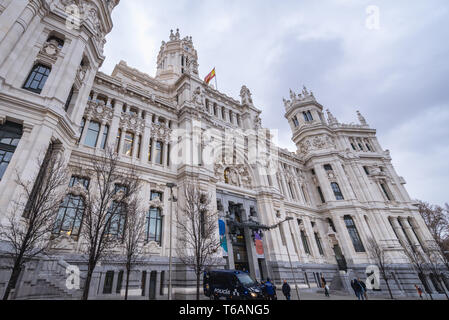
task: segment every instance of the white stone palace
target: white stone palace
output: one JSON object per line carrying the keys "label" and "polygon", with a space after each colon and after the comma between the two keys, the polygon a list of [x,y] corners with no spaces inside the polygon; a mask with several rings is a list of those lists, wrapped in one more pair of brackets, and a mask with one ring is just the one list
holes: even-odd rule
{"label": "white stone palace", "polygon": [[[150,213],[144,260],[133,269],[131,291],[146,299],[166,299],[168,288],[170,190],[166,183],[175,183],[177,196],[182,197],[181,188],[192,180],[211,195],[217,216],[217,235],[225,239],[220,253],[223,257],[221,267],[243,269],[259,280],[269,277],[279,283],[284,279],[294,282],[289,259],[300,288],[318,288],[322,275],[336,289],[348,289],[347,280],[356,277],[366,278],[366,267],[373,263],[367,249],[368,239],[375,238],[386,248],[391,259],[391,285],[396,295],[416,296],[414,285],[420,282],[402,252],[400,240],[413,244],[428,242],[431,236],[405,186],[406,182],[393,167],[389,151],[382,148],[373,129],[358,111],[358,124],[342,124],[304,87],[300,93],[290,90],[289,100],[284,99],[285,112],[297,150],[293,152],[276,147],[270,132],[262,127],[262,113],[254,103],[249,89],[243,85],[239,101],[206,84],[199,75],[197,54],[191,37],[181,37],[179,30],[171,31],[168,41],[163,40],[157,60],[157,71],[155,78],[120,61],[110,76],[99,71],[104,57],[105,36],[112,30],[111,13],[120,0],[0,0],[0,223],[7,223],[7,215],[16,199],[21,196],[15,177],[17,173],[25,180],[35,180],[40,169],[36,164],[38,157],[52,145],[57,146],[74,173],[73,181],[88,183],[90,177],[82,175],[83,167],[107,148],[114,148],[119,155],[122,168],[136,167],[143,186],[141,198]],[[22,273],[15,298],[79,298],[81,293],[65,288],[66,265],[77,265],[86,271],[79,253],[83,240],[79,238],[82,214],[69,214],[83,209],[65,207],[63,202],[58,213],[64,221],[54,231],[60,245],[51,254],[30,262]],[[119,261],[102,263],[96,268],[90,294],[94,298],[119,297],[122,286],[124,265]],[[194,291],[193,275],[174,256],[174,295],[181,299]],[[4,256],[7,246],[2,244],[0,254],[0,295],[6,287],[10,271]],[[210,150],[223,144],[232,151],[216,157],[209,157]],[[426,274],[428,290],[437,291],[433,278]],[[279,227],[261,233],[257,225],[273,226],[280,223]],[[82,197],[72,192],[67,180],[67,197]],[[382,281],[382,294],[388,294]]]}

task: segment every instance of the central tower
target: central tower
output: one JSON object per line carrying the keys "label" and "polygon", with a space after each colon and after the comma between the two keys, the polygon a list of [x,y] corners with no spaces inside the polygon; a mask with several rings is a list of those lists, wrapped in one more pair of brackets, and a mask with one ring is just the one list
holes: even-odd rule
{"label": "central tower", "polygon": [[190,74],[198,77],[198,59],[197,52],[194,48],[193,44],[192,37],[186,37],[181,40],[179,29],[177,29],[176,33],[170,32],[170,40],[167,42],[163,41],[161,47],[157,60],[157,71],[156,78],[160,81],[169,84],[173,84],[184,74]]}

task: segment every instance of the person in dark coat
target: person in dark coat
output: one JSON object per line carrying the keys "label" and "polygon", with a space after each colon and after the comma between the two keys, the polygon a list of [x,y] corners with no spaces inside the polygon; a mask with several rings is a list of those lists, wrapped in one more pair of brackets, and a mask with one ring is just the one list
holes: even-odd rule
{"label": "person in dark coat", "polygon": [[359,278],[358,277],[358,282],[359,282],[363,289],[363,292],[362,293],[366,301],[367,300],[368,300],[367,292],[367,288],[365,283]]}
{"label": "person in dark coat", "polygon": [[284,285],[283,283],[282,291],[287,300],[291,300],[291,288],[289,284],[288,285],[287,280],[284,280]]}
{"label": "person in dark coat", "polygon": [[269,278],[267,278],[267,280],[265,283],[265,289],[266,295],[268,300],[276,300],[276,288],[271,282]]}
{"label": "person in dark coat", "polygon": [[363,289],[362,285],[359,283],[357,279],[353,279],[351,282],[351,286],[353,289],[358,300],[364,300]]}

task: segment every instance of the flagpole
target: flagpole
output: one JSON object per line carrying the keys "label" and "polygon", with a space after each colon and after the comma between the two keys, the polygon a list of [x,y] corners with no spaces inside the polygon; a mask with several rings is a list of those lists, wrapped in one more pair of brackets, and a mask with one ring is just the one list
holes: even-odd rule
{"label": "flagpole", "polygon": [[215,77],[216,87],[217,92],[218,90],[217,78],[216,74],[216,70],[214,67],[215,73]]}

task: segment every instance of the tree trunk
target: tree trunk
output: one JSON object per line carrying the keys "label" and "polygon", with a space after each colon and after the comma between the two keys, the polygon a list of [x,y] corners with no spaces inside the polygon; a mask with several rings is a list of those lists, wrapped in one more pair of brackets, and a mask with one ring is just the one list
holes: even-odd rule
{"label": "tree trunk", "polygon": [[197,280],[197,282],[196,287],[197,285],[196,296],[196,300],[199,301],[200,299],[200,281],[201,273],[196,272],[198,273],[196,274]]}
{"label": "tree trunk", "polygon": [[127,273],[126,283],[125,290],[125,300],[128,300],[128,296],[129,282],[130,273],[130,269],[128,266],[126,271]]}
{"label": "tree trunk", "polygon": [[392,300],[394,300],[394,299],[391,289],[389,285],[388,279],[387,278],[383,279],[385,280],[387,286],[388,292],[389,290],[389,294]]}
{"label": "tree trunk", "polygon": [[87,275],[84,287],[83,292],[82,300],[88,300],[89,296],[90,287],[93,271],[95,267],[96,266],[91,264],[93,263],[89,263]]}
{"label": "tree trunk", "polygon": [[16,288],[17,282],[18,281],[21,270],[20,264],[18,260],[20,259],[17,259],[15,263],[9,280],[3,298],[3,300],[8,300],[12,289]]}

